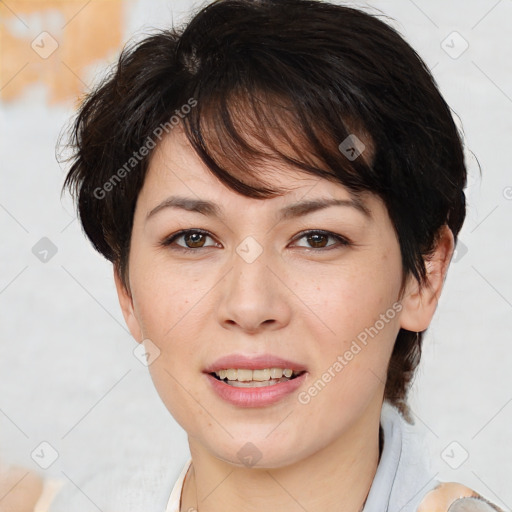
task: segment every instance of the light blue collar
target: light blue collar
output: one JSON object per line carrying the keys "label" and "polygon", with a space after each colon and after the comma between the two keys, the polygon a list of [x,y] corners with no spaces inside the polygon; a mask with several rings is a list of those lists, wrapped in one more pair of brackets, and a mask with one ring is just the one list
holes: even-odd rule
{"label": "light blue collar", "polygon": [[439,483],[431,469],[428,457],[428,450],[423,438],[404,420],[397,408],[385,400],[381,412],[381,426],[383,430],[384,443],[380,460],[363,512],[416,512],[418,507],[426,493],[436,487]]}

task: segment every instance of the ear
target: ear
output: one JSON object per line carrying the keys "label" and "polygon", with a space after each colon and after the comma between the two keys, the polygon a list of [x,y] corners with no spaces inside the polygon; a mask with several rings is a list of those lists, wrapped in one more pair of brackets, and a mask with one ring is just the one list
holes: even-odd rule
{"label": "ear", "polygon": [[427,279],[426,285],[420,289],[419,284],[412,274],[409,276],[402,301],[403,309],[400,318],[402,328],[414,332],[420,332],[425,330],[429,325],[435,312],[445,279],[448,267],[452,257],[454,249],[454,239],[453,234],[447,225],[443,225],[439,232],[435,250],[431,257],[426,261]]}
{"label": "ear", "polygon": [[144,338],[141,327],[136,315],[133,303],[131,292],[124,283],[120,275],[120,271],[118,266],[114,264],[113,271],[115,284],[121,309],[126,323],[132,335],[136,341],[140,343]]}

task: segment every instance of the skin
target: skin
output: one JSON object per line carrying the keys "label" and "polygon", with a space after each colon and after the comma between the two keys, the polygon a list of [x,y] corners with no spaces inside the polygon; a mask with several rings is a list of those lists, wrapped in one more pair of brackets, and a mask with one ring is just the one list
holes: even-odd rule
{"label": "skin", "polygon": [[[288,190],[282,195],[262,200],[241,196],[218,181],[191,149],[182,133],[175,129],[156,149],[136,205],[129,258],[128,287],[124,286],[116,268],[114,274],[123,314],[136,342],[149,339],[161,352],[149,367],[154,384],[168,410],[187,433],[194,467],[186,477],[180,510],[195,508],[203,512],[261,511],[265,510],[327,512],[333,511],[358,512],[367,496],[379,462],[378,430],[388,363],[399,328],[418,331],[426,330],[434,314],[453,249],[453,235],[444,227],[436,251],[428,265],[430,287],[420,288],[413,278],[407,279],[401,310],[307,405],[297,401],[298,392],[306,390],[350,347],[352,341],[398,301],[402,275],[399,244],[385,207],[379,197],[369,193],[361,197],[372,216],[366,216],[353,207],[332,206],[300,217],[278,221],[278,210],[291,203],[320,198],[351,199],[346,187],[291,169],[275,170],[270,182]],[[210,388],[202,370],[219,357],[235,353],[251,354],[271,353],[306,365],[308,374],[302,387],[275,405],[256,408],[240,408],[223,401]],[[221,209],[221,217],[211,217],[181,209],[165,208],[147,219],[148,213],[172,194],[214,201]],[[212,236],[189,240],[189,247],[204,246],[185,254],[177,249],[187,243],[183,236],[166,248],[159,243],[181,229],[206,229]],[[250,264],[236,253],[236,248],[248,235],[255,238],[264,252]],[[342,245],[333,238],[320,238],[320,247],[309,244],[307,236],[298,235],[303,230],[326,230],[349,239],[353,245]],[[252,468],[242,465],[236,453],[248,442],[255,444],[262,457]],[[269,173],[276,167],[268,165],[260,171]]]}

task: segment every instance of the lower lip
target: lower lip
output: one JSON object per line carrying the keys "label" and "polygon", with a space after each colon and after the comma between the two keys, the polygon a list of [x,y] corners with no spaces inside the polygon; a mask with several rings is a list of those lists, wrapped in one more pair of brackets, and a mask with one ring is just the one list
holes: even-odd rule
{"label": "lower lip", "polygon": [[276,403],[299,388],[304,383],[307,373],[306,372],[291,380],[263,387],[245,388],[235,387],[225,383],[206,373],[206,375],[213,389],[218,395],[222,399],[236,406],[246,408],[267,406]]}

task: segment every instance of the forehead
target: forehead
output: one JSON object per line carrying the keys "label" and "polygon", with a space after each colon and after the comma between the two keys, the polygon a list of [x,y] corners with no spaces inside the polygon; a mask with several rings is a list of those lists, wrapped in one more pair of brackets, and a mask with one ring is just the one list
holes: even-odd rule
{"label": "forehead", "polygon": [[[196,153],[185,135],[180,129],[176,128],[158,144],[152,156],[141,193],[147,200],[155,200],[171,193],[199,197],[206,197],[221,204],[230,198],[248,202],[256,202],[261,205],[261,199],[255,199],[237,193],[219,180]],[[280,204],[283,198],[303,198],[314,197],[345,199],[358,199],[351,191],[340,183],[307,173],[277,160],[270,159],[266,162],[261,162],[254,167],[257,178],[237,173],[236,177],[248,184],[256,186],[266,185],[279,191],[278,196],[272,196],[265,200],[266,203]],[[370,193],[362,193],[361,198],[368,197]]]}

